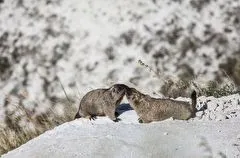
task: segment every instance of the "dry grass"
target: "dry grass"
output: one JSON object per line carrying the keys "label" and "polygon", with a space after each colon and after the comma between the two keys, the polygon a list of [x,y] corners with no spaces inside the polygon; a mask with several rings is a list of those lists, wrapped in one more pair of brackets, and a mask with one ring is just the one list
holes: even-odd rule
{"label": "dry grass", "polygon": [[186,79],[175,77],[164,76],[164,74],[160,74],[157,72],[151,67],[143,62],[143,61],[139,60],[138,62],[142,67],[146,68],[149,72],[153,73],[155,77],[157,77],[160,81],[160,88],[161,86],[160,93],[161,93],[167,97],[175,98],[178,97],[189,97],[189,95],[192,91],[194,89],[197,91],[199,96],[203,95],[204,96],[210,96],[219,97],[240,93],[240,87],[236,86],[235,82],[228,76],[226,76],[225,82],[220,83],[216,81],[206,80],[203,82],[198,81],[198,78],[194,78],[193,80]]}
{"label": "dry grass", "polygon": [[[76,111],[76,107],[75,107],[73,102],[69,103],[64,102],[66,103],[60,104],[58,106],[62,105],[62,113],[60,114],[55,109],[59,107],[50,108],[44,112],[39,114],[32,114],[28,112],[30,111],[23,106],[20,106],[20,108],[16,108],[16,112],[6,112],[5,110],[5,114],[9,114],[5,116],[5,125],[4,127],[0,127],[0,155],[1,155],[20,146],[21,145],[43,133],[48,130],[52,129],[57,126],[63,123],[73,120]],[[25,124],[22,123],[24,122]]]}

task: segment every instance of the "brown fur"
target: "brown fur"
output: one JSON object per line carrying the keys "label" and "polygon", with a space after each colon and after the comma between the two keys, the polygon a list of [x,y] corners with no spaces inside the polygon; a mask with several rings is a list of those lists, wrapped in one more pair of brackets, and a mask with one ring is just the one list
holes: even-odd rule
{"label": "brown fur", "polygon": [[97,115],[98,116],[107,116],[114,121],[118,121],[119,119],[116,118],[115,113],[116,107],[119,105],[125,94],[125,85],[121,84],[116,84],[111,87],[107,89],[96,89],[89,92],[83,97],[80,103],[79,109],[74,119],[82,117],[91,119],[95,119]]}
{"label": "brown fur", "polygon": [[127,98],[130,104],[137,113],[140,118],[138,119],[144,123],[148,123],[154,121],[160,121],[168,118],[173,117],[173,119],[186,120],[192,117],[195,117],[195,114],[197,110],[196,107],[196,94],[195,90],[192,94],[192,102],[191,106],[188,102],[178,101],[170,99],[161,99],[153,98],[148,95],[143,94],[135,89],[133,88],[127,88],[126,93]]}

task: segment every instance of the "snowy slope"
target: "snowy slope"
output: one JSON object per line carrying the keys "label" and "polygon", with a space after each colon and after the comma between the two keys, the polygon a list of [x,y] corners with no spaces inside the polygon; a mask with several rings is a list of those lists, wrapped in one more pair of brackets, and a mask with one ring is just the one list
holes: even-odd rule
{"label": "snowy slope", "polygon": [[[240,132],[239,118],[237,119],[220,122],[198,121],[173,121],[169,120],[156,123],[146,124],[130,123],[124,120],[118,123],[114,123],[110,120],[106,118],[98,118],[98,120],[90,122],[90,121],[81,119],[68,123],[66,123],[50,131],[46,132],[42,135],[32,140],[7,154],[2,156],[4,158],[13,158],[24,157],[26,158],[37,157],[65,158],[78,157],[140,157],[144,158],[149,157],[202,157],[205,155],[211,155],[215,157],[220,157],[219,155],[220,151],[228,157],[239,156]],[[130,111],[125,114],[128,117],[136,117],[134,112]],[[206,149],[209,145],[210,151]],[[206,143],[205,146],[200,143]]]}
{"label": "snowy slope", "polygon": [[[130,157],[134,158],[159,157],[167,157],[171,158],[182,157],[190,158],[192,157],[201,158],[206,156],[219,157],[240,157],[240,117],[239,113],[240,109],[240,104],[236,102],[234,104],[232,100],[238,100],[240,99],[239,95],[234,95],[223,98],[215,99],[210,97],[198,99],[198,107],[201,101],[208,100],[208,102],[213,102],[216,104],[209,104],[211,106],[223,103],[228,99],[229,103],[225,105],[231,105],[230,100],[233,104],[236,116],[228,119],[225,118],[220,121],[219,119],[202,119],[202,117],[198,117],[185,121],[175,120],[169,119],[164,121],[147,124],[139,124],[137,120],[138,118],[134,110],[130,110],[127,104],[122,104],[119,109],[121,121],[116,123],[105,117],[99,117],[94,121],[90,121],[86,119],[79,119],[64,124],[44,133],[16,149],[2,156],[4,158],[15,158],[22,157],[29,158],[33,157],[37,158],[44,157],[54,158],[89,157]],[[224,110],[212,110],[216,116],[225,114]],[[207,117],[207,111],[203,116]],[[227,112],[230,109],[226,108]]]}

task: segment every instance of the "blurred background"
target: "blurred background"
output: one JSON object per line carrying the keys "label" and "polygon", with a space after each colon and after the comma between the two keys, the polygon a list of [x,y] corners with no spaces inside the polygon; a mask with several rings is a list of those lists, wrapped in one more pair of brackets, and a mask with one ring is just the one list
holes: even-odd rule
{"label": "blurred background", "polygon": [[[213,95],[218,97],[239,92],[240,74],[240,5],[238,0],[132,0],[41,0],[0,0],[0,118],[3,131],[11,131],[16,141],[16,136],[21,139],[10,145],[8,139],[2,138],[1,142],[8,142],[8,146],[0,147],[3,153],[48,129],[64,122],[72,120],[77,109],[81,97],[87,92],[96,88],[106,88],[115,83],[122,83],[135,87],[145,93],[160,97],[188,97],[193,88],[197,90],[199,95]],[[30,131],[32,135],[26,138],[25,134]]]}

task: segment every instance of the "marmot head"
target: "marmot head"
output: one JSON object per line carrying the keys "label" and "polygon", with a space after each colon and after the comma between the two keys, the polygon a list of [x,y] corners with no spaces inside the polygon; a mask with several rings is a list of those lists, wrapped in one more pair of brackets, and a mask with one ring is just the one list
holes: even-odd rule
{"label": "marmot head", "polygon": [[117,99],[122,98],[125,94],[125,92],[128,87],[126,85],[122,84],[114,84],[110,89],[112,96]]}
{"label": "marmot head", "polygon": [[139,100],[141,96],[141,93],[139,92],[134,88],[126,88],[126,96],[127,98],[131,105],[132,104],[137,104],[137,103]]}

